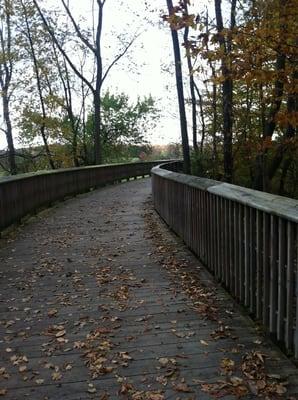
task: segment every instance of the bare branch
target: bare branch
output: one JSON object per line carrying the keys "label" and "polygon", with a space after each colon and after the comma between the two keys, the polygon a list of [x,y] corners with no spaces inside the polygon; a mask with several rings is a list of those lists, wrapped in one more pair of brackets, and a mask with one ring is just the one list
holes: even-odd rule
{"label": "bare branch", "polygon": [[75,21],[71,13],[69,8],[66,4],[64,0],[61,0],[62,3],[66,11],[66,12],[70,19],[79,39],[95,54],[96,54],[96,50],[92,44],[84,37],[78,25]]}
{"label": "bare branch", "polygon": [[132,39],[119,55],[116,57],[108,67],[103,76],[101,84],[102,85],[107,76],[114,65],[124,56],[135,41],[141,34],[140,32],[139,34],[138,34],[132,38]]}
{"label": "bare branch", "polygon": [[93,93],[94,93],[94,89],[92,85],[90,83],[80,72],[75,66],[74,64],[68,56],[66,52],[62,47],[56,37],[47,20],[43,14],[36,0],[32,0],[43,22],[46,29],[54,42],[59,50],[65,58],[72,69],[77,76],[89,87],[92,92]]}

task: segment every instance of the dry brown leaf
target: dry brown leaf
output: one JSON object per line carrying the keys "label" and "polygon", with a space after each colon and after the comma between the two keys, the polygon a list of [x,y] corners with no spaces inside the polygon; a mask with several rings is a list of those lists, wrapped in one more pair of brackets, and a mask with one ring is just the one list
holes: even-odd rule
{"label": "dry brown leaf", "polygon": [[166,367],[170,361],[168,358],[162,357],[163,358],[159,358],[158,360],[162,367]]}
{"label": "dry brown leaf", "polygon": [[27,366],[25,365],[21,365],[19,368],[19,372],[22,373],[26,371],[27,370]]}
{"label": "dry brown leaf", "polygon": [[132,357],[130,356],[129,355],[127,352],[119,352],[119,356],[124,360],[126,361],[128,360],[132,360]]}
{"label": "dry brown leaf", "polygon": [[58,310],[56,309],[52,309],[48,311],[48,317],[50,318],[55,317],[58,312]]}
{"label": "dry brown leaf", "polygon": [[65,331],[64,329],[59,331],[55,334],[56,338],[59,338],[65,335],[66,333],[66,329]]}
{"label": "dry brown leaf", "polygon": [[53,381],[57,381],[61,379],[62,378],[62,374],[58,371],[54,371],[51,376],[51,377]]}
{"label": "dry brown leaf", "polygon": [[106,393],[104,393],[100,395],[99,400],[108,400],[109,399],[109,395]]}
{"label": "dry brown leaf", "polygon": [[243,379],[239,377],[235,376],[232,376],[230,379],[230,380],[233,385],[233,386],[237,386],[242,384],[243,383]]}
{"label": "dry brown leaf", "polygon": [[228,358],[223,358],[220,363],[221,368],[225,369],[226,370],[230,370],[234,368],[235,364],[236,363],[232,360]]}
{"label": "dry brown leaf", "polygon": [[131,384],[127,383],[123,383],[121,386],[121,388],[119,390],[119,394],[126,394],[133,390],[133,386]]}
{"label": "dry brown leaf", "polygon": [[208,342],[207,342],[204,340],[200,340],[200,343],[203,345],[208,346],[209,345]]}
{"label": "dry brown leaf", "polygon": [[189,393],[193,392],[193,391],[187,384],[183,383],[177,383],[179,384],[174,384],[173,387],[176,391],[180,392]]}
{"label": "dry brown leaf", "polygon": [[0,370],[0,376],[5,379],[8,379],[10,376],[8,372],[7,372],[5,367],[1,367]]}
{"label": "dry brown leaf", "polygon": [[147,391],[146,395],[146,399],[149,400],[163,400],[165,399],[164,395],[163,395],[159,393],[148,393]]}
{"label": "dry brown leaf", "polygon": [[282,395],[286,393],[287,391],[286,387],[280,384],[279,384],[277,385],[276,386],[276,392],[278,395]]}
{"label": "dry brown leaf", "polygon": [[90,393],[96,393],[97,391],[97,390],[94,386],[93,384],[89,384],[88,386],[88,390],[86,390]]}

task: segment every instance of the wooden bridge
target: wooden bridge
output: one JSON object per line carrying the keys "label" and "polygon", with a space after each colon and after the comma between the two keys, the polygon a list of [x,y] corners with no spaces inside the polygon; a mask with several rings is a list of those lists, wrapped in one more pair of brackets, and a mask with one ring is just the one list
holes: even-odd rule
{"label": "wooden bridge", "polygon": [[[294,362],[298,355],[297,258],[297,202],[205,179],[189,177],[179,173],[180,163],[169,163],[160,169],[156,162],[80,168],[9,178],[0,182],[0,228],[4,233],[0,242],[1,331],[0,396],[6,399],[129,399],[138,400],[238,398],[298,399],[298,372]],[[154,207],[177,235],[171,232],[156,213]],[[150,178],[138,179],[149,175],[152,167],[152,203]],[[15,222],[22,223],[8,229]]]}

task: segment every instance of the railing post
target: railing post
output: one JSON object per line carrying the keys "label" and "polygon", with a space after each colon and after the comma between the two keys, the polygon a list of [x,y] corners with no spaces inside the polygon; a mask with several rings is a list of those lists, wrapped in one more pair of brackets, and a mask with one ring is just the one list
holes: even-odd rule
{"label": "railing post", "polygon": [[297,244],[298,236],[298,201],[289,199],[203,178],[191,177],[177,173],[177,165],[166,164],[165,168],[153,168],[153,176],[160,176],[160,185],[153,189],[162,192],[167,192],[167,204],[160,204],[164,197],[159,193],[154,194],[155,205],[158,210],[162,210],[161,215],[177,234],[181,235],[186,244],[193,250],[216,277],[241,303],[248,307],[252,315],[263,322],[264,327],[271,333],[273,338],[282,343],[289,350],[295,350],[295,356],[298,360],[298,264]]}

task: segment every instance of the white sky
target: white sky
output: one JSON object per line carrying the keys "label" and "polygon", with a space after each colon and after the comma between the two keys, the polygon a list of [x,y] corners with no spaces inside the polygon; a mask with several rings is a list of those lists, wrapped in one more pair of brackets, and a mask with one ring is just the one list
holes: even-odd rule
{"label": "white sky", "polygon": [[[160,24],[161,10],[166,11],[166,0],[156,0],[149,2],[151,8],[153,3],[157,10],[149,14],[152,24],[147,24],[144,20],[146,15],[145,1],[135,0],[107,0],[104,9],[103,44],[105,46],[103,63],[108,65],[108,60],[113,59],[113,54],[117,54],[117,47],[119,50],[119,44],[115,38],[115,34],[120,32],[130,37],[138,30],[143,32],[134,45],[128,57],[123,58],[111,72],[105,83],[104,90],[109,88],[111,92],[122,91],[128,94],[133,101],[137,96],[152,95],[156,100],[157,107],[163,112],[157,128],[151,132],[149,139],[153,144],[162,144],[180,141],[179,121],[177,115],[177,102],[173,64],[173,57],[171,37],[169,28]],[[83,1],[77,0],[69,0],[69,7],[77,15],[81,15],[85,18],[88,25],[92,23],[92,0]],[[210,0],[193,0],[195,9],[202,9],[207,3],[211,8]],[[59,7],[61,3],[60,0],[48,0],[43,4]],[[0,148],[6,147],[6,143],[4,133],[0,132]],[[170,72],[163,72],[162,65],[171,66]],[[188,92],[186,87],[186,96]]]}

